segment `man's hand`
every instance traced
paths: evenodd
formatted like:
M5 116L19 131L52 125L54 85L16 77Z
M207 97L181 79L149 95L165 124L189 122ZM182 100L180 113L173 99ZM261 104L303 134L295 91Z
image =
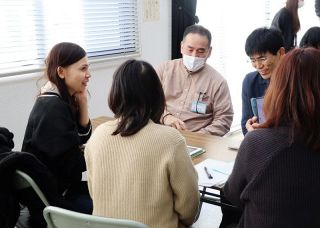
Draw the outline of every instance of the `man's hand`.
M249 119L248 120L246 123L246 128L248 131L249 132L254 130L261 127L260 126L260 125L257 121L257 117L255 116Z
M181 120L177 118L170 114L166 116L165 116L163 120L163 122L165 125L173 127L179 130L186 130L186 128L185 123Z

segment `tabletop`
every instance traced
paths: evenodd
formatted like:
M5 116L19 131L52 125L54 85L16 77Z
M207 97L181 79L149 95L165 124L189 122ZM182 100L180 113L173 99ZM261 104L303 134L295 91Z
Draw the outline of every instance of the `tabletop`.
M234 144L235 139L226 137L222 137L211 135L186 131L180 131L183 136L185 137L187 145L204 148L206 152L196 157L192 158L193 164L197 164L204 160L208 158L224 161L234 161L237 154L237 150L229 149L229 145ZM93 126L93 130L99 125L107 121L115 119L112 117L100 116L91 120Z

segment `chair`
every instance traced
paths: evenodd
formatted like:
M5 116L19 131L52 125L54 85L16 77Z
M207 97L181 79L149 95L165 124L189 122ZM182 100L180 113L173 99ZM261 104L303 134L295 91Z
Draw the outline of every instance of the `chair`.
M46 221L48 225L48 228L147 228L147 226L139 222L123 219L118 219L102 217L91 215L76 212L52 206L49 206L44 209L43 214Z
M50 205L47 199L42 192L38 186L32 178L27 174L22 171L18 170L17 169L14 176L14 180L13 182L14 188L19 190L24 189L31 187L39 197L46 207Z

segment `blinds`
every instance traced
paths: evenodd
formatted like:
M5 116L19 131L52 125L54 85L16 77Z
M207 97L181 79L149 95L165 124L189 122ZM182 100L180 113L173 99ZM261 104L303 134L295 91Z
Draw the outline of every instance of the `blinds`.
M4 76L16 74L22 71L31 71L43 67L44 60L52 46L59 42L73 42L78 44L84 48L87 52L89 57L110 57L129 54L138 53L140 49L139 44L138 19L137 10L137 0L42 0L0 0L0 75Z

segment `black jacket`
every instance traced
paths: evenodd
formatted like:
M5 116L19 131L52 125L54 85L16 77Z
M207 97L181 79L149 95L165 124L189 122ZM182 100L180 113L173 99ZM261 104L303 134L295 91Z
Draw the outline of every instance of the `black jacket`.
M79 146L86 142L89 138L91 134L91 124L86 128L81 127L73 114L69 105L61 99L59 95L52 93L47 93L38 97L30 115L25 134L22 147L22 151L29 152L33 154L42 162L46 165L56 178L59 186L59 191L62 192L71 186L81 181L82 173L86 168L84 156Z
M11 151L14 146L13 137L14 136L7 128L1 127L0 128L0 153L2 152L6 152Z
M62 197L59 193L56 179L46 166L32 154L25 152L13 152L11 151L14 146L13 139L13 134L5 128L0 127L0 178L1 182L0 189L0 228L11 228L15 226L20 213L20 208L19 203L20 203L28 207L31 216L29 224L36 228L47 227L42 214L42 213L45 206L36 194L31 188L19 191L15 190L13 186L13 176L16 170L18 169L28 174L37 184L51 205L60 207L72 210L76 210L71 203Z
M315 0L315 11L317 16L320 17L320 0Z
M46 197L51 205L52 205L69 209L74 210L62 196L58 194L56 182L53 176L45 165L38 160L34 155L24 152L14 152L6 152L0 153L0 177L1 181L0 194L0 228L14 227L20 212L19 203L28 206L31 216L35 223L40 224L34 227L41 227L45 223L42 215L42 211L45 206L32 189L29 189L21 191L15 191L12 184L13 176L16 169L18 169L26 173L35 181Z
M284 7L280 9L274 17L271 24L271 27L279 30L281 33L283 37L284 41L284 45L286 52L297 46L297 38L296 34L293 30L293 17L290 11Z

